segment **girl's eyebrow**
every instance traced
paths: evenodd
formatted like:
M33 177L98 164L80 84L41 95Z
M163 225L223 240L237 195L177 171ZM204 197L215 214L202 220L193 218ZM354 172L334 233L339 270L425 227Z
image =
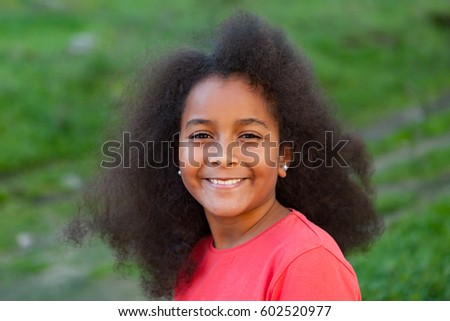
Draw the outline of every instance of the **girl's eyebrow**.
M265 122L257 118L245 118L237 121L236 122L237 126L253 125L254 124L262 126L268 129L270 129L269 128ZM196 119L192 119L187 122L185 128L196 125L212 125L213 121L205 119L195 118Z
M209 120L204 119L200 119L196 118L197 119L192 119L187 122L185 128L188 128L189 126L200 125L211 125L213 122Z
M260 125L268 129L270 129L269 128L265 122L257 118L246 118L244 119L239 119L241 120L237 121L237 124L242 126L246 125L250 125L255 124Z

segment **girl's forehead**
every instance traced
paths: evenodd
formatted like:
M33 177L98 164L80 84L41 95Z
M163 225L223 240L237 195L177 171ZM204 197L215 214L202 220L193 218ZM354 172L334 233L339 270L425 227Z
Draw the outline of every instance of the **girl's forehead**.
M270 124L275 127L277 123L269 109L269 104L262 92L259 88L254 88L245 77L236 75L225 78L216 75L212 75L202 80L194 86L187 97L181 120L182 123L188 122L192 118L211 118L221 120L232 118L259 118Z

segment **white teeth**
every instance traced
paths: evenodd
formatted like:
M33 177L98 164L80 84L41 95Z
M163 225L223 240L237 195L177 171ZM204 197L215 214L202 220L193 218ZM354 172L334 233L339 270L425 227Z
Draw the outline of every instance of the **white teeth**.
M208 180L214 184L219 185L231 185L239 183L243 179L236 179L224 180L214 179L210 179Z

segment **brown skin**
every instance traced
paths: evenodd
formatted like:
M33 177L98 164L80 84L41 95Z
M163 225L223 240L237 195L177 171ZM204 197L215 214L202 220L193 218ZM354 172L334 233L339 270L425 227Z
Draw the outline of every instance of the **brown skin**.
M280 145L278 124L268 109L268 103L259 91L250 87L247 80L240 76L233 76L226 79L216 76L212 76L203 80L194 87L187 98L181 121L180 141L201 143L198 147L191 146L195 151L180 148L180 159L186 166L180 168L184 184L195 199L203 206L214 240L215 247L219 249L231 248L251 239L288 214L290 210L284 207L276 200L275 189L278 176L285 177L286 173L281 167L287 160L278 153L279 148L267 148L261 143L269 138L275 147ZM204 146L209 143L219 143L225 152L232 143L252 143L251 153L258 156L258 162L244 154L242 148L232 148L228 156L226 152L214 157L207 157ZM235 183L228 185L217 184L216 179ZM190 154L194 155L195 164L188 159ZM267 152L272 162L265 161Z

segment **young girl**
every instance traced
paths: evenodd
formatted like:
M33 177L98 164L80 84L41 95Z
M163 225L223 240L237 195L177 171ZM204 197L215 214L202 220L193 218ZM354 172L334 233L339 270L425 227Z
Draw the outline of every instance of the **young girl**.
M286 41L284 34L249 13L238 13L221 25L212 51L208 53L197 50L179 50L158 61L149 69L140 94L129 114L126 126L136 148L124 149L120 159L129 161L129 165L104 170L99 180L88 191L87 201L95 215L75 219L69 231L71 237L79 240L88 232L98 232L117 253L119 262L132 260L140 267L144 291L152 298L173 298L177 300L361 300L356 274L341 252L368 244L381 232L382 225L373 208L369 183L370 162L360 139L343 133L341 127L331 117L326 104L317 89L310 69L304 58Z

